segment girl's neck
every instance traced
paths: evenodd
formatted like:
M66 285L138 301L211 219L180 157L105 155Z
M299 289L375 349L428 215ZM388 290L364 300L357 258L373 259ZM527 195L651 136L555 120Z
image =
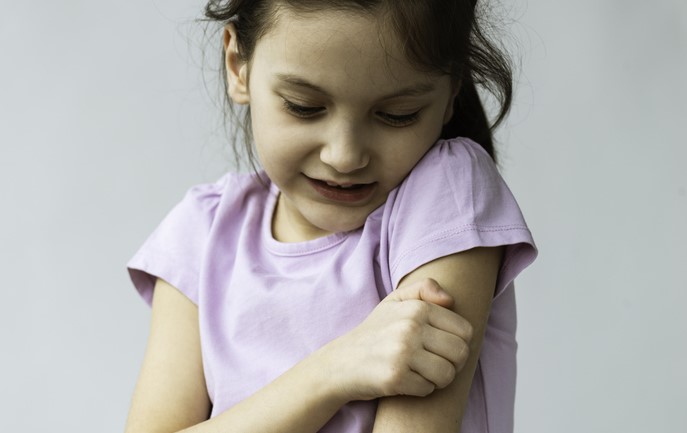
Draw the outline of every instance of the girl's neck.
M282 193L278 191L278 194L272 217L272 222L271 227L272 237L279 242L290 243L304 242L329 235L330 233L321 230L317 231L313 230L312 225L308 224L303 224L302 218L297 218L289 210Z

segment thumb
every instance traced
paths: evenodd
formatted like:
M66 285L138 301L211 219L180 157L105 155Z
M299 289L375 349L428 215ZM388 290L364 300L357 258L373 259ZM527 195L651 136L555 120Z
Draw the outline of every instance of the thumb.
M393 301L421 300L430 303L436 304L443 307L451 307L454 302L452 296L442 289L440 285L433 279L428 278L410 283L400 285L398 289L389 294L386 299Z

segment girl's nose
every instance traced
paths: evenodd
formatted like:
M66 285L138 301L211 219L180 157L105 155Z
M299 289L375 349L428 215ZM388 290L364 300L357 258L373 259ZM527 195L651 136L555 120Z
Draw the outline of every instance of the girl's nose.
M320 151L320 160L340 173L350 173L363 168L367 166L369 162L369 155L366 140L363 133L351 127L347 127L333 132Z

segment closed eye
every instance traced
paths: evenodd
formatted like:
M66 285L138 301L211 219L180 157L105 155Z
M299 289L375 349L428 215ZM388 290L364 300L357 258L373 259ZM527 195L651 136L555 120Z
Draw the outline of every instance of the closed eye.
M325 109L324 107L312 106L307 106L294 103L282 97L283 101L283 106L286 111L291 114L297 117L302 118L311 118L323 112Z
M384 122L391 126L396 127L401 127L408 126L414 123L419 117L420 110L413 113L400 115L383 112L377 112L376 115Z

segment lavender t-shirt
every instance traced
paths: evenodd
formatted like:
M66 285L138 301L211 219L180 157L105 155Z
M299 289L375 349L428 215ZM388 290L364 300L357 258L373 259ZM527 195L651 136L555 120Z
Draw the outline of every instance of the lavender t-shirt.
M207 387L213 405L212 416L218 415L264 386L312 352L358 325L407 273L437 258L479 246L507 246L477 367L463 421L462 433L512 431L515 384L516 320L513 280L536 256L534 242L514 198L485 151L469 139L439 140L398 187L390 192L386 203L371 213L362 228L299 243L281 243L271 236L271 220L279 190L272 184L267 189L252 175L227 174L215 183L193 187L153 233L128 264L132 281L146 301L150 303L155 279L160 277L179 289L198 306L202 356ZM370 433L375 419L376 401L346 404L321 431L329 433Z

